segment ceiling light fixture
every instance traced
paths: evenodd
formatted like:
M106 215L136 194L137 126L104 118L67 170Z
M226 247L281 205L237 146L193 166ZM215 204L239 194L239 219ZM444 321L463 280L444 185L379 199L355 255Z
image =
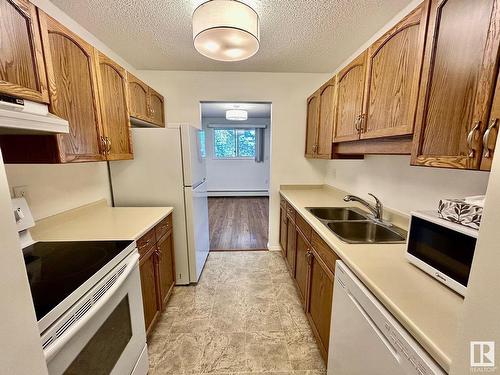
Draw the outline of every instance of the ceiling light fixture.
M193 14L193 34L194 46L199 53L209 58L220 61L239 61L247 59L254 55L258 51L260 38L259 21L258 14L249 6L237 0L210 0L197 7Z
M248 112L245 110L236 109L232 109L230 110L226 110L226 120L235 121L244 121L248 119Z

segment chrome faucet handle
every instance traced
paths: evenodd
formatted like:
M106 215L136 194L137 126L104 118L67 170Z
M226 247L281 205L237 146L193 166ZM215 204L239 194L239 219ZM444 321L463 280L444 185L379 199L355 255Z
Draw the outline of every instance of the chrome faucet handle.
M376 203L375 208L376 206L377 215L376 219L382 220L383 218L383 205L381 201L373 194L371 193L367 193L372 197L373 197Z

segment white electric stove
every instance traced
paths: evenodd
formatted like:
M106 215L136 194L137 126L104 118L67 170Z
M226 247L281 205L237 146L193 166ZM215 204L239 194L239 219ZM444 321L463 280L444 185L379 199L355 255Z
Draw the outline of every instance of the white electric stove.
M66 241L36 242L32 240L28 230L35 225L25 199L12 199L13 209L19 233L41 338L41 342L50 374L127 374L142 375L148 372L148 363L139 269L139 257L135 241Z

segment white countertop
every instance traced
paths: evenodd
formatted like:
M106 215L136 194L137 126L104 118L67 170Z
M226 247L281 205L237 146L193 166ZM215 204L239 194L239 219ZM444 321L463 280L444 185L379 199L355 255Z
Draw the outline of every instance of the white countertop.
M102 200L91 204L68 211L37 221L35 227L30 230L34 241L91 240L137 240L145 233L173 211L173 207L109 207L106 201Z
M463 298L412 265L405 258L405 244L349 244L340 240L323 224L305 209L305 207L353 206L364 208L356 202L343 202L344 192L328 187L284 186L280 192L321 237L331 246L342 260L437 362L449 373L451 363L451 359L463 304ZM387 219L406 229L408 219L386 209Z

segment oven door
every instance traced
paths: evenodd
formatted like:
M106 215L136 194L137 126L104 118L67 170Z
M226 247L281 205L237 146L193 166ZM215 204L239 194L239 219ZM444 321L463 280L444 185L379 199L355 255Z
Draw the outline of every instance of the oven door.
M46 332L42 336L43 347L50 375L69 374L75 375L84 374L139 374L134 369L140 358L144 362L146 340L145 333L138 261L139 257L136 249L132 254L125 259L105 277Z

